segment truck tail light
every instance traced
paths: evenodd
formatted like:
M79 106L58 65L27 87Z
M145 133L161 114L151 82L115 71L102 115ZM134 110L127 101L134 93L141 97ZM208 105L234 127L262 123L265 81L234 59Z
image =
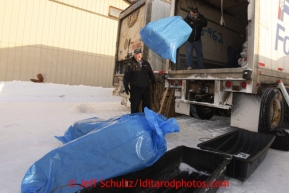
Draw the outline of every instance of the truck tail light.
M244 81L241 83L241 87L244 89L246 89L247 83L248 82Z
M228 88L230 88L232 85L231 81L226 81L225 86Z
M177 86L179 85L182 86L182 80L171 80L169 81L170 85Z

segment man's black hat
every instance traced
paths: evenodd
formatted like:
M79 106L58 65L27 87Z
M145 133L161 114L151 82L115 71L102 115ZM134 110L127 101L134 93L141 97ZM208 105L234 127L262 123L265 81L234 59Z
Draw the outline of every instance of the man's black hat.
M134 50L134 54L137 54L142 53L142 50L139 48L138 48Z
M198 7L196 6L192 6L190 10L193 11L198 12Z

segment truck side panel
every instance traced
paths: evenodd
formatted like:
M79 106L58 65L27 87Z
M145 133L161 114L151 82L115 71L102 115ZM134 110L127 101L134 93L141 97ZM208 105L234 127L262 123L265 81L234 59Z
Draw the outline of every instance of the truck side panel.
M287 72L289 72L289 56L288 58L289 52L289 2L284 0L276 1L268 1L264 2L259 0L260 14L259 31L259 65L268 69L277 70Z
M154 70L165 70L165 60L159 56L151 50L146 47L141 40L140 33L141 29L146 26L149 22L153 22L162 18L169 17L170 5L168 2L160 0L147 0L145 1L143 0L135 3L141 6L136 6L133 4L136 8L130 10L132 11L126 14L128 15L124 15L120 22L120 28L118 36L117 58L117 62L125 60L133 56L133 50L137 48L143 49L143 56L151 65ZM115 71L118 75L118 73L122 74L124 70Z
M140 35L139 33L141 29L145 24L145 16L146 18L145 10L146 12L145 6L142 6L123 19L121 22L119 37L118 48L117 47L118 53L118 61L124 60L130 58L133 54L133 50L137 48L143 48L143 44L141 40Z

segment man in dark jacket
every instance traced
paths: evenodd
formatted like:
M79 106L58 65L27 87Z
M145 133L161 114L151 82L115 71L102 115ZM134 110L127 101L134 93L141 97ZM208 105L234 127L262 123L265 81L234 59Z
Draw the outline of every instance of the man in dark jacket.
M151 79L153 87L155 83L155 78L153 74L152 69L149 63L142 58L142 53L141 49L135 49L134 52L134 56L131 58L129 63L125 71L124 75L123 82L125 89L126 94L130 94L131 109L131 113L134 113L139 112L139 106L142 99L142 107L144 110L144 107L150 108L150 100L149 83L149 79ZM128 85L130 85L130 89L129 87Z
M196 50L197 62L199 70L204 68L203 59L203 55L201 37L202 28L206 26L207 26L207 20L203 15L198 12L198 8L196 6L192 6L187 16L184 20L192 29L192 32L187 42L186 43L186 59L187 69L190 70L192 69L193 61L193 50L194 48Z

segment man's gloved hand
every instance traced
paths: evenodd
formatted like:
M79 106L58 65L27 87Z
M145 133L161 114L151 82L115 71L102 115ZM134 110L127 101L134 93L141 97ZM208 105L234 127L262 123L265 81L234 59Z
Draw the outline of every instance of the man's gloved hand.
M123 86L125 87L125 91L128 96L130 91L130 90L128 86L128 85Z

